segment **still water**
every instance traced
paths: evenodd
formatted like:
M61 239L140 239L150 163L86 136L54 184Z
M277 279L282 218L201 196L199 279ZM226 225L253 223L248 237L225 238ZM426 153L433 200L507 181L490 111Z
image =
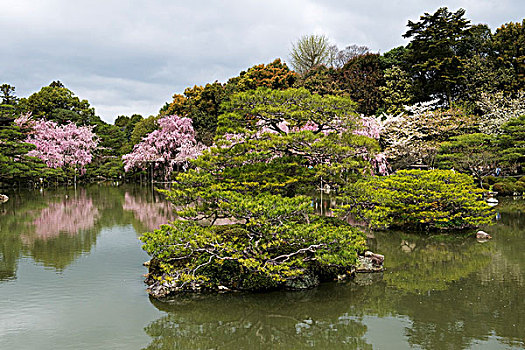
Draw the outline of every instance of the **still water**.
M254 294L187 295L178 297L169 304L148 299L142 275L147 271L141 264L149 258L140 248L139 233L153 229L172 218L171 207L149 187L104 185L73 189L9 192L10 201L0 205L0 349L382 349L525 349L525 201L508 199L497 207L500 218L497 224L486 229L495 239L486 243L479 243L473 238L442 235L429 237L399 232L377 233L369 240L373 250L386 256L386 271L381 274L363 274L351 283L329 283L305 292L278 292Z

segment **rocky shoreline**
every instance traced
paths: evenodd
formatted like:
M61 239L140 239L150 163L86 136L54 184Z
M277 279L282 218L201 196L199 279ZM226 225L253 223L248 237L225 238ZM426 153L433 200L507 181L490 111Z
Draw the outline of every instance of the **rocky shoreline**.
M148 294L155 299L162 300L181 293L191 293L214 292L219 293L241 291L257 291L257 290L238 287L220 285L215 288L209 288L197 282L193 282L186 284L182 287L177 283L177 278L162 273L160 268L159 261L152 259L144 263L144 266L148 267L148 273L143 277L147 277L144 282L148 285L147 290ZM366 251L363 255L358 257L356 265L344 269L344 273L337 274L331 280L343 281L354 279L357 274L382 272L384 269L383 265L384 259L383 255L374 253L370 251ZM298 278L288 280L272 289L292 290L302 290L314 288L322 282L330 280L313 272L309 271Z

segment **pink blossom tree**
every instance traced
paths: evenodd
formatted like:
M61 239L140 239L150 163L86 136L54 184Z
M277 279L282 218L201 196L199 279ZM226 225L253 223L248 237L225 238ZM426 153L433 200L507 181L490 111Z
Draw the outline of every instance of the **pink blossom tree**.
M38 120L32 120L29 114L24 114L15 120L16 125L29 127L30 131L28 136L24 142L33 144L37 147L27 155L36 157L44 161L46 165L52 168L57 168L72 167L75 172L75 183L77 169L83 174L85 171L85 166L91 162L93 158L93 153L97 146L99 141L91 126L78 126L71 122L63 125L59 125L55 122L42 119Z
M174 115L170 115L162 118L157 121L159 129L154 131L149 134L139 143L134 148L132 152L123 156L124 166L125 172L133 168L145 169L150 165L163 171L166 178L170 175L173 170L175 165L186 165L188 160L195 158L201 153L205 146L198 144L195 138L195 132L190 118L185 118Z
M357 135L362 135L379 141L381 135L384 129L381 123L374 117L366 117L361 114L361 127L352 132ZM391 168L387 160L386 156L384 152L372 154L365 154L364 158L370 162L372 166L372 171L377 173L381 175L387 175L391 173Z

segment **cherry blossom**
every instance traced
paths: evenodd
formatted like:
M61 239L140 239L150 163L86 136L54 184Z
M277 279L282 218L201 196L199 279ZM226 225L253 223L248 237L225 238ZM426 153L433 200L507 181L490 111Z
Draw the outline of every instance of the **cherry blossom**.
M31 128L29 134L25 142L33 144L37 147L28 153L29 156L33 156L39 158L45 162L48 167L55 168L71 166L76 169L79 169L81 173L85 173L85 165L89 164L93 158L93 152L97 147L99 141L95 133L93 133L93 126L78 126L71 122L64 125L59 125L55 122L42 119L38 120L32 120L29 113L16 118L15 122L18 126Z
M159 129L154 131L149 134L139 143L134 148L132 152L123 156L125 172L135 168L147 169L148 165L153 163L155 167L163 169L167 178L173 170L174 166L178 164L186 166L189 159L196 158L206 148L202 144L198 144L195 138L195 132L190 118L182 118L175 115L171 115L162 118L157 121Z
M51 203L48 208L42 209L39 216L33 221L36 237L40 239L47 239L56 237L61 233L66 233L70 235L75 235L82 231L89 230L93 228L99 216L99 211L93 204L92 199L87 197L84 192L76 198L68 199L55 203Z
M361 121L362 127L352 132L357 135L361 135L369 137L374 139L379 140L383 128L380 122L374 117L369 117L361 116Z

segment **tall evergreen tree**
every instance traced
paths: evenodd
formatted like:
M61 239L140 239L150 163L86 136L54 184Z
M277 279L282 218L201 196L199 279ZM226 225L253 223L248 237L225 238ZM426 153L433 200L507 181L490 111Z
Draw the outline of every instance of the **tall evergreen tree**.
M350 96L353 101L358 103L357 111L366 115L371 115L375 113L382 103L380 87L383 83L383 73L380 67L379 54L367 54L355 56L346 63L340 72L340 87Z
M17 104L19 99L15 95L15 87L8 84L2 84L0 87L0 118L13 118L15 115L15 108Z
M511 22L503 25L499 28L496 31L493 38L494 52L499 65L513 70L515 77L515 83L512 87L514 91L525 88L525 18L522 23L518 23Z
M92 125L102 122L99 117L95 115L94 107L93 109L87 100L81 100L70 90L63 86L61 82L57 81L52 83L48 86L44 87L39 91L31 95L27 98L22 98L17 106L17 113L24 113L31 112L35 119L45 118L63 124L71 121L77 124Z
M450 105L459 92L458 87L465 81L463 72L465 60L460 54L460 49L470 26L470 21L464 18L465 10L461 9L455 12L451 12L445 7L441 7L433 14L425 13L418 22L409 21L407 25L409 29L402 37L412 39L408 47L407 60L410 65L410 71L415 79L419 93L416 98L421 101L439 97L444 103Z

